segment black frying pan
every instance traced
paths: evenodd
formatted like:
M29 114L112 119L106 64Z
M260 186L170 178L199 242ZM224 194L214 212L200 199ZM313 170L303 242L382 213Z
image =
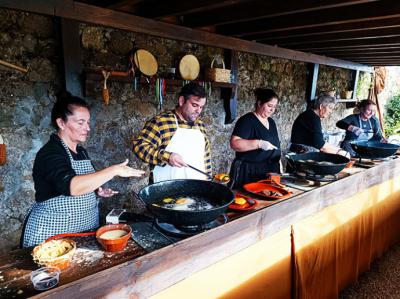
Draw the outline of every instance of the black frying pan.
M350 143L352 148L357 154L360 158L374 159L385 158L391 156L395 154L399 147L398 145L394 144L387 143L383 143L376 141L354 141Z
M344 156L319 152L308 153L291 155L285 155L290 165L294 168L296 172L301 172L310 175L334 175L338 173L345 168L345 167L350 160ZM322 163L317 162L329 162L329 165Z
M144 202L149 211L160 221L172 224L178 226L183 226L200 225L208 223L214 220L219 216L223 214L234 199L234 195L230 189L224 185L208 181L184 179L178 180L171 180L159 182L148 186L141 189L138 194L139 199ZM175 210L153 205L154 203L158 203L165 198L169 197L173 198L186 197L199 197L206 198L215 207L211 209L198 211L182 210Z

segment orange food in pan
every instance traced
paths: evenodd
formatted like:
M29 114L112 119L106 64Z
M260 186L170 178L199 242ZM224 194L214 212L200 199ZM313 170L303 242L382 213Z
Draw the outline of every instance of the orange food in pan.
M218 180L224 182L229 182L230 180L230 179L229 175L228 175L224 173L221 173L217 174L214 176L216 180Z

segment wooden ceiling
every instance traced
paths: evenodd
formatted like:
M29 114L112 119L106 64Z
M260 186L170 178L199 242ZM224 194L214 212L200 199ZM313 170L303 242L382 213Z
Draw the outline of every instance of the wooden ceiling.
M259 0L155 0L78 0L84 3L138 16L223 35L299 51L316 54L373 66L385 66L400 65L400 0L283 0L279 1Z

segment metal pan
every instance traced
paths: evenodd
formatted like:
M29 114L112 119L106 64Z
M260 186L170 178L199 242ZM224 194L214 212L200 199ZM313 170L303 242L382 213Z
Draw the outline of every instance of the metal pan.
M213 182L200 180L181 179L179 180L172 180L159 182L148 186L141 189L138 194L139 199L145 204L148 209L159 221L169 223L178 226L189 226L206 224L214 220L225 212L228 207L234 200L234 195L230 189L224 185ZM153 205L168 197L198 197L205 198L215 207L210 209L197 211L187 210L175 210Z
M324 153L320 152L314 152L312 153L298 154L290 155L286 155L287 160L290 165L294 168L295 172L299 172L311 175L334 175L338 173L343 170L350 159L340 155Z
M397 150L399 149L399 145L388 143L383 143L376 141L354 141L350 143L352 148L357 154L360 158L373 159L379 159L388 157L396 154Z

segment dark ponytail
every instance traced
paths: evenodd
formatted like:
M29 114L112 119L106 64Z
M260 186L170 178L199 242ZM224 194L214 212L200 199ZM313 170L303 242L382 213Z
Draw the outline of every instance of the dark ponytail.
M64 121L66 121L68 116L73 114L73 106L86 108L90 111L89 105L82 99L78 97L72 96L68 91L61 91L57 96L57 100L52 109L51 114L51 122L54 128L58 130L59 128L56 121L59 117Z

